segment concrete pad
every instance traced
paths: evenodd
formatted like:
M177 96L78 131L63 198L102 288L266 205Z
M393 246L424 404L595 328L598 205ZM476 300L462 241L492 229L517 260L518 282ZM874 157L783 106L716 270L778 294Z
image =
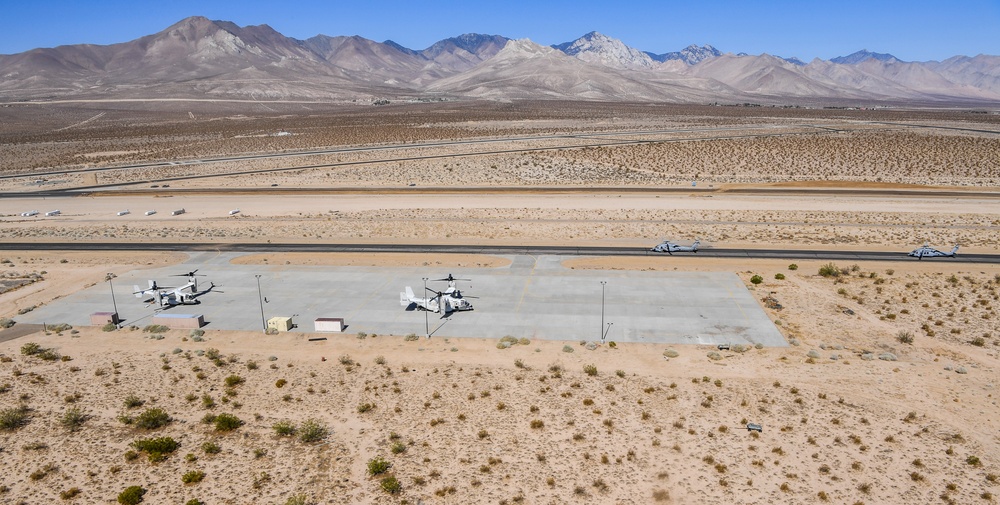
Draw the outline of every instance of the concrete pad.
M766 346L784 346L788 344L735 273L570 270L562 266L563 256L513 256L511 265L500 268L370 267L328 267L281 265L236 265L229 263L238 253L198 253L184 264L162 269L120 274L115 281L115 302L125 325L146 326L157 310L132 296L133 285L146 286L148 278L164 285L182 285L186 278L170 276L198 268L200 288L207 288L211 280L217 287L199 298L200 305L172 307L167 312L204 314L207 329L257 330L262 332L267 319L278 316L291 316L299 331L311 332L314 319L324 317L344 318L347 332L386 335L425 334L425 317L431 336L499 338L508 335L520 338L577 341L597 341L606 329L608 341L692 344L762 344ZM114 310L110 288L104 282L18 317L18 323L64 323L87 326L90 313ZM449 274L473 280L457 284L475 307L475 311L455 313L448 316L403 308L399 303L399 293L409 286L417 293L423 291L423 277L442 278ZM428 287L444 290L446 282L428 282ZM606 282L603 295L604 325L602 329L602 281ZM255 275L260 275L260 298Z

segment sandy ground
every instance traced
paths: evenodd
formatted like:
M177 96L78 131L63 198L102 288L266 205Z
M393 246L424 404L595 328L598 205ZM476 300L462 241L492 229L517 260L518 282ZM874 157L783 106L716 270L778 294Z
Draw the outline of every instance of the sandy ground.
M932 503L992 503L1000 489L1000 411L996 403L1000 267L935 261L836 265L836 276L820 277L821 262L738 261L676 256L666 268L736 272L791 344L788 348L719 351L708 347L537 341L500 349L495 341L469 337L412 341L381 335L256 334L210 330L203 337L181 330L74 328L0 339L0 503L113 503L127 485L147 488L146 503L285 503L297 495L312 503ZM177 188L299 187L592 186L788 185L914 185L989 190L1000 185L996 119L959 111L829 111L585 104L457 104L251 116L225 111L135 111L74 106L0 111L0 163L5 166L0 191L26 191L116 182L162 183L162 177L223 176L170 182ZM926 241L941 248L957 242L970 252L996 252L1000 211L995 198L782 196L680 193L489 194L237 195L184 196L159 188L156 195L47 199L0 198L0 241L325 242L552 244L650 246L662 240L701 240L705 247L781 247L907 251ZM185 254L24 252L0 253L0 319L104 281L106 273L180 263ZM434 157L398 163L360 152L213 164L184 163L206 157L492 137L723 126L729 129L710 139L674 132L654 144L485 155L468 149L426 147L389 154ZM427 259L396 255L267 255L268 260L307 265L422 265ZM570 268L649 270L665 266L644 258L578 258L563 263ZM161 160L181 162L165 167L54 176L38 184L34 172ZM134 440L170 436L181 446L159 463L130 453ZM309 419L328 430L318 443L278 434L274 424L287 421L301 430ZM173 420L161 428L143 429L125 422L152 408L162 408ZM232 413L244 424L223 433L206 419ZM392 464L385 474L369 476L368 463L379 456ZM21 218L20 212L59 208L60 217ZM462 255L445 261L494 264L495 258ZM399 480L398 495L382 490L388 474ZM534 139L520 146L553 147L563 141ZM778 136L731 138L769 128ZM273 172L307 163L336 166ZM26 355L32 342L53 352ZM747 432L747 422L762 423L763 433ZM959 129L912 129L909 123Z
M783 308L766 310L793 344L790 348L722 352L718 362L708 358L711 347L673 346L678 356L667 358L664 346L625 344L586 347L576 342L533 342L498 350L496 341L462 338L405 341L400 337L291 333L277 336L209 330L199 343L185 330L168 330L161 340L137 329L108 332L88 327L0 342L0 397L4 410L27 406L30 419L21 428L0 431L0 499L46 503L75 487L78 502L111 503L126 486L143 485L148 503L182 502L195 497L207 503L281 503L298 494L316 503L573 503L583 501L627 503L839 503L990 502L997 487L1000 417L994 394L1000 332L995 314L1000 268L935 262L838 265L847 272L830 279L816 275L820 262L799 262L795 271L778 261L741 262L679 257L672 268L737 271L760 299L771 295ZM27 287L42 304L91 276L109 269L108 260L91 254L13 254L16 268L46 270L45 279ZM171 436L181 447L159 464L125 457L133 440ZM318 420L330 433L320 444L277 435L273 424L286 420L298 426L308 419ZM403 490L395 497L380 489L382 476L369 477L366 464L374 457L385 457ZM643 259L587 258L566 261L573 268L655 268ZM153 407L163 408L174 420L160 429L144 430L120 422ZM304 264L347 264L364 260L353 255L288 255L286 261ZM234 413L244 424L233 432L219 432L202 420L209 414ZM122 254L110 260L125 269L183 258ZM30 341L69 359L46 361L19 351ZM73 432L60 421L74 406L89 417ZM23 293L0 294L0 314L9 314ZM206 472L201 483L184 484L181 476L190 471ZM862 358L864 352L893 353L899 361ZM744 430L746 421L764 424L761 435ZM145 403L129 410L123 403L132 394ZM405 264L413 259L380 257L383 264ZM203 443L215 442L222 452L206 455ZM748 282L754 272L767 279L757 287ZM911 344L896 340L902 330L914 336ZM224 379L235 374L245 381L228 387ZM598 369L594 377L583 371L591 363Z
M991 252L1000 247L1000 204L997 199L963 198L927 198L851 195L761 195L678 193L631 194L608 191L573 194L482 194L242 195L205 195L90 197L62 199L55 203L42 198L23 198L0 201L0 238L17 241L101 241L210 242L455 243L616 245L650 247L664 239L678 241L700 239L704 247L774 247L834 249L867 248L906 252L927 241L940 248L958 243L968 252ZM53 217L20 217L27 210L52 211L55 204L63 214ZM186 213L172 217L171 211L184 208ZM156 215L144 216L145 210L157 210ZM132 213L116 217L124 208Z

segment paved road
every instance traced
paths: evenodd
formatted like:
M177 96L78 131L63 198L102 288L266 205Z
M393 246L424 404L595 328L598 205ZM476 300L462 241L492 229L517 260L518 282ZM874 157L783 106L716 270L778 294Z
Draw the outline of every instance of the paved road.
M453 253L463 254L583 256L660 256L667 260L672 256L662 253L655 253L645 248L625 247L522 246L486 245L361 244L229 243L102 243L56 242L45 243L29 242L0 242L0 250L129 251L211 251L249 253L264 252L315 252L407 253L430 254ZM697 253L675 253L679 257L695 254L699 257L722 258L771 259L851 261L927 261L990 264L1000 264L1000 254L968 254L960 253L954 258L930 258L923 260L909 257L901 252L831 250L755 249L738 249L712 248L701 250Z

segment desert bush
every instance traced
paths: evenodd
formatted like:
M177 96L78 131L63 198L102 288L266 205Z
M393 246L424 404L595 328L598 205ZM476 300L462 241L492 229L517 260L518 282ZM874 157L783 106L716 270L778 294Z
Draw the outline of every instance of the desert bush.
M755 285L760 285L763 281L763 277L759 275L755 274L750 278L750 282Z
M714 361L721 360L722 358L721 354L715 351L710 351L712 352L707 353L707 357L712 360Z
M326 425L315 419L308 419L302 423L298 430L298 434L300 441L307 443L311 443L320 441L326 438L330 432Z
M567 345L564 345L562 349L562 352L568 353L572 353L575 351L574 350L571 346Z
M299 495L294 495L289 497L286 501L284 505L308 505L308 499L306 495L302 494L297 494Z
M773 277L777 280L783 280L787 277L782 273L778 273Z
M679 354L676 350L670 349L668 349L663 352L663 356L670 358L675 358L679 356Z
M60 492L60 498L63 500L70 500L74 498L83 491L78 487L73 487L64 491Z
M383 474L389 470L392 466L392 464L379 456L372 459L368 461L367 466L367 470L370 476L374 476Z
M295 425L289 421L279 421L271 425L277 435L282 436L293 436L297 432Z
M402 486L398 480L395 476L390 475L383 478L380 483L382 490L390 494L398 494L402 490Z
M192 329L189 333L190 338L191 337L201 337L205 335L205 331L201 329Z
M226 432L235 430L244 424L244 422L234 415L225 413L219 415L215 418L213 423L216 431Z
M191 499L185 502L185 505L206 505L201 500L194 498Z
M831 262L823 265L819 269L819 275L823 277L839 277L841 274L841 269Z
M138 439L134 441L130 445L140 452L145 452L150 462L159 462L165 460L168 455L173 453L176 449L180 447L180 443L169 437L158 437L147 439Z
M118 329L117 325L114 323L109 322L105 324L101 327L102 331L106 332L110 332L114 331Z
M398 441L393 443L390 447L390 451L394 454L401 454L407 450L406 444L400 441Z
M243 378L234 374L229 376L225 380L225 385L228 387L234 387L238 385L242 384L246 381Z
M170 330L170 328L164 325L157 325L148 325L144 327L142 331L146 333L164 333Z
M370 403L362 403L364 404L359 404L357 408L358 413L365 413L370 411L375 408L375 405L374 405Z
M201 447L202 451L208 454L219 454L221 451L221 447L213 441L207 441L202 443Z
M531 429L540 429L544 427L544 422L541 420L535 419L530 422Z
M135 485L125 488L117 497L118 503L122 505L137 505L143 501L143 497L147 490L140 486Z
M350 366L355 364L353 359L349 356L349 355L345 354L339 357L339 361L341 364L346 366Z
M587 364L589 365L584 365L583 369L586 374L590 376L595 376L599 373L596 366L592 364Z
M259 367L256 361L252 360L248 360L246 363L246 368L249 370L255 370Z
M201 482L206 475L204 471L190 470L182 475L182 482L185 484L193 484Z
M914 339L912 333L904 330L900 330L897 334L896 339L901 343L912 344Z
M0 430L11 431L15 430L26 425L30 421L29 410L27 407L22 405L22 406L0 410Z
M44 349L38 344L33 342L29 342L21 346L20 351L22 355L28 356L32 356L39 353Z
M172 419L165 411L159 408L151 408L146 410L136 417L134 424L138 428L150 430L160 428L170 423Z
M65 428L71 431L77 431L90 416L77 407L72 407L67 409L60 418L60 424Z
M124 403L125 408L130 409L139 407L143 405L144 401L134 394L130 394L125 398Z

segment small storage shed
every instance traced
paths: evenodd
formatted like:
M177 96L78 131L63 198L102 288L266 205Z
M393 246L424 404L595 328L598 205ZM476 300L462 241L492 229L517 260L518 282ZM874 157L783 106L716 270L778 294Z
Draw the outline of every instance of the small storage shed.
M344 328L344 318L324 318L322 317L315 319L314 323L316 332L342 332Z
M203 315L187 314L173 314L175 313L165 314L161 313L156 315L152 319L152 324L166 326L172 329L197 329L205 325Z
M285 332L290 331L293 327L293 322L291 317L273 317L267 320L267 326L268 330L273 329L280 332Z

